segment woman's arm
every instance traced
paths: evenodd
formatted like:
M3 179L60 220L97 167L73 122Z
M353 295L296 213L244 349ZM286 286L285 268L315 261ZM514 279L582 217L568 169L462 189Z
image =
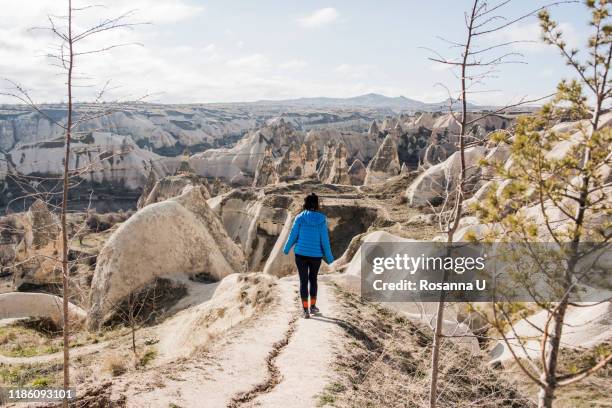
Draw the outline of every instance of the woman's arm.
M298 238L299 234L299 221L297 217L296 218L293 223L291 230L284 247L283 252L288 255L290 251L293 246L296 242Z
M334 260L330 245L328 229L327 224L327 218L325 223L321 224L320 233L321 243L326 262L330 265Z

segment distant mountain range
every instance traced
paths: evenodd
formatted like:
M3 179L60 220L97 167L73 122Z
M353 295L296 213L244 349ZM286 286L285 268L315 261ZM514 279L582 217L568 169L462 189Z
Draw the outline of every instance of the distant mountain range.
M204 107L228 109L248 109L265 110L272 108L275 112L284 108L297 109L313 109L317 110L324 109L368 109L382 111L393 111L397 112L408 111L448 111L449 100L432 103L428 103L409 98L403 96L391 97L375 93L370 93L362 95L344 98L326 97L309 97L281 100L260 100L252 102L223 102L178 104L156 103L136 102L123 104L123 108L129 107L133 109L166 108L170 109L175 108L179 109L186 108ZM468 103L468 110L483 110L493 107ZM0 116L3 109L15 110L23 105L0 104ZM64 109L64 104L43 104L47 108L55 109L57 108ZM453 101L453 110L458 111L461 107L459 101ZM87 103L79 105L87 106Z
M402 96L396 97L390 97L380 94L370 93L353 97L345 98L317 97L282 100L262 100L251 103L258 105L278 105L296 107L309 107L328 108L335 107L358 108L387 109L400 110L425 110L432 111L448 109L448 100L435 103L427 103ZM472 104L468 104L468 109L480 109L484 107ZM454 101L453 107L458 109L458 102Z

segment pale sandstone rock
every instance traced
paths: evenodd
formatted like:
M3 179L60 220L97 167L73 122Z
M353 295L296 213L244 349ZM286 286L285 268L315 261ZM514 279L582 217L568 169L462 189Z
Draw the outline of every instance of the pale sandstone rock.
M253 187L261 187L265 186L269 184L274 184L279 182L279 178L278 175L272 154L272 148L269 146L267 146L263 156L260 160L257 166L253 182Z
M365 180L366 174L366 168L362 161L357 158L351 165L348 170L349 177L352 185L358 186L363 185Z
M219 280L233 272L244 272L246 263L243 252L227 234L223 225L217 216L206 203L205 193L197 187L192 187L183 192L181 196L144 207L119 227L111 236L102 249L97 259L97 263L91 287L91 306L88 323L90 328L98 328L112 313L112 309L131 292L138 290L153 282L158 278L175 274L197 275L204 274L215 280Z
M347 151L346 147L343 143L339 143L334 152L333 160L329 175L325 182L332 184L342 184L346 185L351 183L348 173L347 156Z
M366 176L364 182L365 185L370 185L386 181L390 177L398 175L400 171L400 164L398 154L397 145L395 139L392 135L387 135L374 158L370 162L367 167Z
M63 326L63 299L53 295L41 293L9 292L9 293L0 294L0 319L25 318L48 318L54 323L59 326ZM84 322L86 318L86 312L76 305L69 303L68 311L69 321L73 324L80 324Z

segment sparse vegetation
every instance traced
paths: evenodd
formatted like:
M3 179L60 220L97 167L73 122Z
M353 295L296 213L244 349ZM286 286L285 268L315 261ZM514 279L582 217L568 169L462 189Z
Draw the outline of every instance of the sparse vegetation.
M21 321L8 325L0 327L0 355L12 357L27 357L45 354L54 353L61 350L62 339L61 338L61 331L46 331L36 324L37 320L33 320Z
M157 355L157 350L154 348L150 347L140 356L138 358L137 366L140 367L145 367L149 365L155 358Z
M126 360L124 356L122 356L118 353L110 353L105 356L103 363L103 370L108 373L114 377L124 374L127 370Z
M37 377L39 378L35 378L31 383L32 386L35 387L47 387L51 385L52 381L53 380L48 377Z
M336 288L336 295L342 307L342 313L337 322L345 331L347 348L339 352L335 365L338 375L320 396L319 401L321 405L330 404L336 407L418 407L425 406L428 399L429 372L432 343L431 330L423 325L412 322L399 314L376 304L365 302L355 295ZM439 406L517 407L530 407L535 405L528 396L520 391L517 385L487 365L486 353L471 351L465 347L456 345L446 338L441 350L440 367L440 387Z
M62 368L61 364L53 364L49 365L37 364L13 365L0 364L0 386L35 386L45 384L45 386L56 386L61 383L61 372Z

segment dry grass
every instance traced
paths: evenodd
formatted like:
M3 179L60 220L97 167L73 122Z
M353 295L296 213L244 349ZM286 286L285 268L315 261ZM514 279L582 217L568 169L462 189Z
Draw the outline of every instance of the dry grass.
M136 365L137 368L142 368L146 367L156 358L158 354L156 349L152 347L148 347L140 356L139 354Z
M257 312L261 312L274 302L276 293L273 289L277 282L272 282L259 274L255 273L250 274L244 274L240 275L238 282L242 284L239 295L240 300L245 306L252 305ZM222 317L226 310L217 310L218 317Z
M18 321L9 325L0 327L0 354L5 356L14 357L28 357L52 353L59 351L62 347L61 332L47 321L35 319L27 319Z
M608 365L589 377L572 385L559 388L556 392L554 407L559 408L577 408L612 407L612 397L609 392L612 387L612 365ZM585 368L592 366L605 355L609 354L612 349L612 341L588 350L562 350L559 362L559 373L573 373ZM516 365L512 364L507 370L510 376L517 379L522 390L526 393L535 397L539 389L532 382L528 381Z
M126 359L118 353L110 353L103 358L102 365L102 369L114 377L124 374L127 370Z
M50 321L43 319L32 318L28 319L19 320L11 324L0 326L0 354L9 357L31 357L59 352L62 348L63 341L61 329L54 326ZM97 333L91 333L84 330L72 330L71 337L70 347L73 348L97 343L101 341L113 339L122 335L126 331L119 328L110 329Z
M344 329L347 340L345 349L339 351L335 364L337 369L336 378L319 397L320 406L349 407L426 407L428 401L429 369L432 341L429 329L422 325L416 324L389 310L373 304L361 301L358 297L338 289L337 293L343 312L338 324ZM466 406L489 407L530 407L534 404L499 372L487 367L485 356L456 346L450 341L443 344L438 405L442 407L462 407Z

